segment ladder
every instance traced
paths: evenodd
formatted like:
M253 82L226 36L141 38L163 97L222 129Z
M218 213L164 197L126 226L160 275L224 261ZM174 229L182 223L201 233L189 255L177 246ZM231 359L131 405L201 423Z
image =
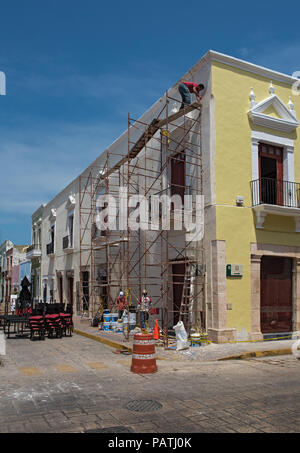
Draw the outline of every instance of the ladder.
M182 321L186 325L188 324L189 318L190 309L191 293L191 271L190 264L187 262L185 265L185 270L183 286L179 316L179 320Z

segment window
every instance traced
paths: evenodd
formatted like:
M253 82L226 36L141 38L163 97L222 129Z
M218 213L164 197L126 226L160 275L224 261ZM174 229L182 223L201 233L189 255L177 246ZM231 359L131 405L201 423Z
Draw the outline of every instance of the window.
M34 227L32 229L32 245L35 245L36 241L36 231Z
M49 289L50 303L53 303L54 301L54 280L52 279L50 280Z
M73 237L74 219L74 213L73 213L68 216L68 228L69 246L70 248L73 247Z
M59 296L59 302L62 303L63 303L63 277L61 276L59 276L58 279Z
M39 225L38 228L38 240L37 238L38 242L38 245L41 246L41 225Z
M55 234L55 224L52 224L50 227L50 243L53 244L54 244Z
M262 143L259 143L259 164L260 186L261 201L268 204L279 205L283 205L283 152L282 148Z
M43 292L43 302L46 303L47 301L47 283L44 283Z
M54 254L55 250L54 251L55 247L55 223L52 223L50 227L49 233L50 239L49 237L50 242L51 243L47 244L47 255Z

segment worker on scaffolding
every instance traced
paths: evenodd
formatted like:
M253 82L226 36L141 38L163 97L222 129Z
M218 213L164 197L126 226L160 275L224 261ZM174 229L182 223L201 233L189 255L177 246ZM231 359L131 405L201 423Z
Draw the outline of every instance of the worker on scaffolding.
M181 95L182 99L182 103L180 109L180 110L184 108L186 104L191 104L191 94L195 94L198 102L202 101L201 100L201 97L199 93L204 89L204 85L203 84L199 84L192 82L187 82L183 81L183 82L179 84L178 88L179 92Z
M116 303L118 311L119 319L121 319L125 310L127 309L127 300L125 296L123 291L121 290L119 293L119 295L116 300Z
M146 328L149 317L149 311L151 307L152 302L150 297L147 295L147 291L148 290L144 289L141 298L139 298L137 306L137 310L139 313L141 326L142 330L145 330Z

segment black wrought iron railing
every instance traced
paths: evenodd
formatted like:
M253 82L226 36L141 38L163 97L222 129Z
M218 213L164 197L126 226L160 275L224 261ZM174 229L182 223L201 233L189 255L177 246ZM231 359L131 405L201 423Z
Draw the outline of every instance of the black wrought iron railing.
M52 242L48 244L47 243L46 249L47 247L47 255L55 253L54 252L54 243Z
M252 201L252 206L256 206L262 204L267 204L274 205L297 208L300 208L300 183L297 183L269 178L262 178L255 180L251 181Z

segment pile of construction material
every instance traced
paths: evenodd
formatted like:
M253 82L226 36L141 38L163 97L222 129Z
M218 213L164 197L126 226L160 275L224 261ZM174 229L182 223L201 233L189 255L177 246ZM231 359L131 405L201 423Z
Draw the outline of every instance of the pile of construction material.
M103 330L104 332L119 333L127 333L128 331L132 331L136 329L136 312L130 312L128 317L126 312L124 312L120 319L118 313L113 313L108 310L104 310L103 315L103 323L99 323L99 330Z

